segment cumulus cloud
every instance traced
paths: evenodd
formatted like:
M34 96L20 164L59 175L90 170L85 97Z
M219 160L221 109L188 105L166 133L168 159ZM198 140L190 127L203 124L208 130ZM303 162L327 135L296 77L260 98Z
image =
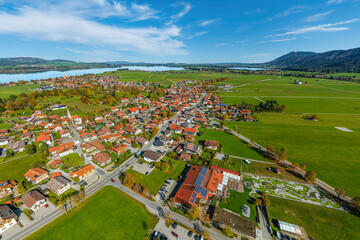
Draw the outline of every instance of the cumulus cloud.
M301 28L293 31L290 31L283 33L272 35L266 36L268 37L272 37L283 36L292 35L303 34L311 32L328 32L345 31L349 29L348 27L338 27L336 26L349 24L351 23L358 22L360 19L351 19L351 20L339 22L335 23L325 24L314 26Z
M53 10L45 11L29 7L20 8L17 13L12 13L0 12L0 34L8 34L17 35L34 39L57 42L66 42L77 43L95 46L110 46L120 50L134 51L147 54L160 55L177 55L186 54L186 51L182 49L183 43L174 38L180 36L180 28L176 26L171 26L160 28L152 27L134 28L130 28L111 26L99 23L95 21L86 19L80 16L70 14Z

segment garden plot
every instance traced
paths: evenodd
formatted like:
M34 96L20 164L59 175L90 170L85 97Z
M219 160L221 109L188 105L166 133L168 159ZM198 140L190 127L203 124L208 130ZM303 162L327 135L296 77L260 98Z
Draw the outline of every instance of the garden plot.
M313 186L308 185L304 185L289 181L289 182L276 179L264 178L246 175L244 178L245 184L247 186L251 185L251 189L250 196L255 197L259 197L259 191L263 191L270 195L303 202L306 203L337 209L342 208L339 204L335 202L323 193Z

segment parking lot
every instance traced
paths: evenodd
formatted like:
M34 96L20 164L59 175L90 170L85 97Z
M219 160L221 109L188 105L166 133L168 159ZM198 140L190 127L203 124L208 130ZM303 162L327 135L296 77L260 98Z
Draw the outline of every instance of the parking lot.
M166 227L164 219L161 218L158 223L156 227L155 226L155 231L159 231L163 234L170 240L180 240L178 239L185 240L192 240L196 239L193 237L197 234L195 233L194 232L190 238L188 235L189 230L186 229L178 225L177 226L175 230L171 225L169 228ZM175 232L178 236L178 237L173 236L171 232Z
M164 200L162 196L160 196L165 194L163 193L167 192L169 197L170 193L171 194L175 187L177 182L175 180L171 180L167 179L162 188L157 194L155 197L155 201L156 201L163 204L164 202ZM164 190L165 188L165 191Z
M142 164L136 163L133 164L133 170L134 170L141 173L145 175L149 175L154 169L154 167L153 166L148 164L144 162Z

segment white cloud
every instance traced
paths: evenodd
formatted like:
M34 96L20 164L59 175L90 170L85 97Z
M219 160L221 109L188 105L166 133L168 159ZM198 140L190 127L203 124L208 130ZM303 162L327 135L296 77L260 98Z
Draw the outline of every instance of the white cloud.
M192 8L192 5L189 3L182 2L174 5L172 6L177 6L182 5L183 7L183 9L179 12L178 13L171 16L171 19L177 19L181 18L187 14Z
M202 32L197 32L191 35L186 37L188 39L192 39L192 38L204 35L208 33L207 31L200 31Z
M211 24L216 22L220 20L221 19L218 18L214 19L206 20L198 22L198 25L204 27Z
M273 35L265 36L268 37L273 37L282 36L293 35L302 34L310 32L329 32L344 31L350 29L346 27L334 27L336 26L348 24L356 22L358 22L360 19L353 19L351 20L335 23L328 24L324 24L310 27L306 27L292 31L287 32Z
M308 16L305 20L309 22L322 20L324 17L332 13L333 11L334 10L329 10L329 11L321 13L316 14L311 16Z
M73 52L77 53L81 53L88 54L93 53L91 51L87 51L74 49L70 48L62 48L62 49Z
M298 38L293 37L295 38L288 38L280 39L276 39L265 41L261 41L257 43L264 43L279 42L283 42L296 40Z
M344 2L344 0L330 0L326 3L329 4L339 4Z
M161 28L150 27L136 28L123 28L106 25L74 15L69 14L65 12L51 11L45 11L28 7L23 7L17 14L0 12L0 34L6 34L17 35L33 39L57 42L68 42L77 43L94 46L110 46L119 50L134 51L147 54L158 55L179 55L188 53L181 47L185 47L183 43L175 39L180 36L180 28L176 26L172 26Z
M279 13L272 18L269 19L272 20L279 18L285 17L291 15L291 14L301 12L304 8L305 10L305 6L299 5L295 6L294 6L280 13Z

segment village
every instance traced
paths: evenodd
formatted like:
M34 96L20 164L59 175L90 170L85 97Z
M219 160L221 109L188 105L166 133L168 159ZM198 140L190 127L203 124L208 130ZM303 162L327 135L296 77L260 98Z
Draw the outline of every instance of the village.
M210 231L200 227L194 239L209 238L209 234L224 234L228 237L237 236L249 239L261 239L266 214L260 207L254 208L250 202L243 205L241 214L220 208L218 199L228 198L233 191L241 193L247 192L249 187L244 186L243 175L239 169L235 171L213 165L200 156L209 155L224 162L227 156L221 152L221 143L210 138L203 141L198 141L202 129L210 129L224 132L222 120L241 121L254 121L252 111L241 106L222 104L221 97L207 91L212 86L209 80L179 82L166 88L158 88L157 100L150 96L156 83L136 82L120 82L110 77L78 77L74 78L65 76L64 78L38 82L48 84L40 91L55 91L64 89L89 88L96 84L106 89L130 89L138 95L130 98L120 97L120 103L105 110L87 115L76 115L79 110L69 109L65 102L51 105L46 109L36 110L30 115L23 115L16 118L3 117L4 121L11 122L12 128L1 130L0 144L2 157L14 159L25 154L40 154L40 158L33 167L24 171L22 179L9 179L0 183L1 218L0 233L6 239L20 239L20 233L56 211L68 211L86 198L89 189L109 184L121 184L147 199L155 200L161 206L168 206L172 210L185 216L193 214L193 219L201 218L201 225L212 226ZM304 229L284 222L279 228L284 235L295 238L308 239ZM137 179L153 178L155 171L172 174L158 179L158 186L147 185ZM175 229L167 236L158 229L154 231L152 238L166 239L176 236ZM266 195L257 196L256 206L267 201ZM182 239L191 238L193 231L187 231ZM162 216L167 223L169 216ZM159 211L164 212L160 206ZM246 160L245 164L251 163Z

